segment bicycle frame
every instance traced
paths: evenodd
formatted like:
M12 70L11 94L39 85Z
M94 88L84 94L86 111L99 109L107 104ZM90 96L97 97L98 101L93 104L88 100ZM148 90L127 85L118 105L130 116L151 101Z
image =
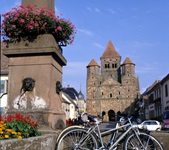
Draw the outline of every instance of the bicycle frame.
M113 132L114 133L118 131L123 128L128 127L128 129L123 132L116 140L115 138L114 144L113 142L111 146L110 144L109 150L111 150L116 147L119 142L128 134L131 130L135 132L136 136L139 138L137 135L139 134L138 126L136 125L132 125L130 121L129 123L128 123L124 125L118 126L115 128L105 131L101 132L100 129L99 125L97 122L96 125L94 127L90 127L87 131L87 135L85 136L84 137L80 142L79 140L79 144L80 144L85 141L86 138L87 140L88 135L93 134L91 133L95 133L97 137L100 141L101 143L101 147L98 148L101 149L105 148L105 145L104 147L102 136L110 134ZM141 142L140 139L139 141ZM96 132L97 131L99 132Z

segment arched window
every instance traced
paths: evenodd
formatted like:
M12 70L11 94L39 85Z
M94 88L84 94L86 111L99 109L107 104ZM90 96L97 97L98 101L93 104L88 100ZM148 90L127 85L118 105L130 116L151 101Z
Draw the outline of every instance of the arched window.
M117 64L115 64L115 68L117 68Z
M112 93L110 93L110 98L112 98Z
M114 68L114 64L112 64L112 68Z

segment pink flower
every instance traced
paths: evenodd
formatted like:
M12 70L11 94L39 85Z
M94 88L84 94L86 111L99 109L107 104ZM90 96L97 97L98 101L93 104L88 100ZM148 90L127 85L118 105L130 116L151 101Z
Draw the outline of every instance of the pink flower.
M34 24L35 27L39 26L37 22L35 23Z
M16 28L16 25L10 25L14 28Z
M23 23L26 21L23 19L21 19L20 22Z
M18 20L18 17L14 17L13 20L14 21Z
M28 25L28 29L33 29L33 27L34 26Z
M34 20L33 22L31 19L30 24L34 24Z
M19 14L17 13L16 12L15 17L19 17Z
M62 31L62 29L59 25L57 28L58 31Z

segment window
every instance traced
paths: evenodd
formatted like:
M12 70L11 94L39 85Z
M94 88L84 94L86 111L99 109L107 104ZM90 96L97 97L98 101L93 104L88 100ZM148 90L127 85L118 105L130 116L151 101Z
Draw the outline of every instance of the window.
M115 63L116 64L112 64L112 68L117 68L117 64Z
M105 64L105 68L110 68L110 65L109 64Z
M110 98L112 98L112 93L110 93Z
M115 68L117 68L117 64L115 64Z
M168 97L168 87L166 83L165 88L165 96Z
M6 92L5 85L5 80L1 80L0 89L0 93L5 93Z
M112 68L114 68L114 64L112 64Z

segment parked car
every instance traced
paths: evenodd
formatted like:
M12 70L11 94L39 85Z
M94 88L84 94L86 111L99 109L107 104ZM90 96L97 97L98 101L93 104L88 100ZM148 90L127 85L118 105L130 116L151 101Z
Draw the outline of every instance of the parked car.
M162 123L162 129L169 129L169 111L165 111L163 114Z
M144 129L145 128L149 131L160 131L162 127L159 121L153 120L146 120L144 121L138 126L143 127L144 125Z

